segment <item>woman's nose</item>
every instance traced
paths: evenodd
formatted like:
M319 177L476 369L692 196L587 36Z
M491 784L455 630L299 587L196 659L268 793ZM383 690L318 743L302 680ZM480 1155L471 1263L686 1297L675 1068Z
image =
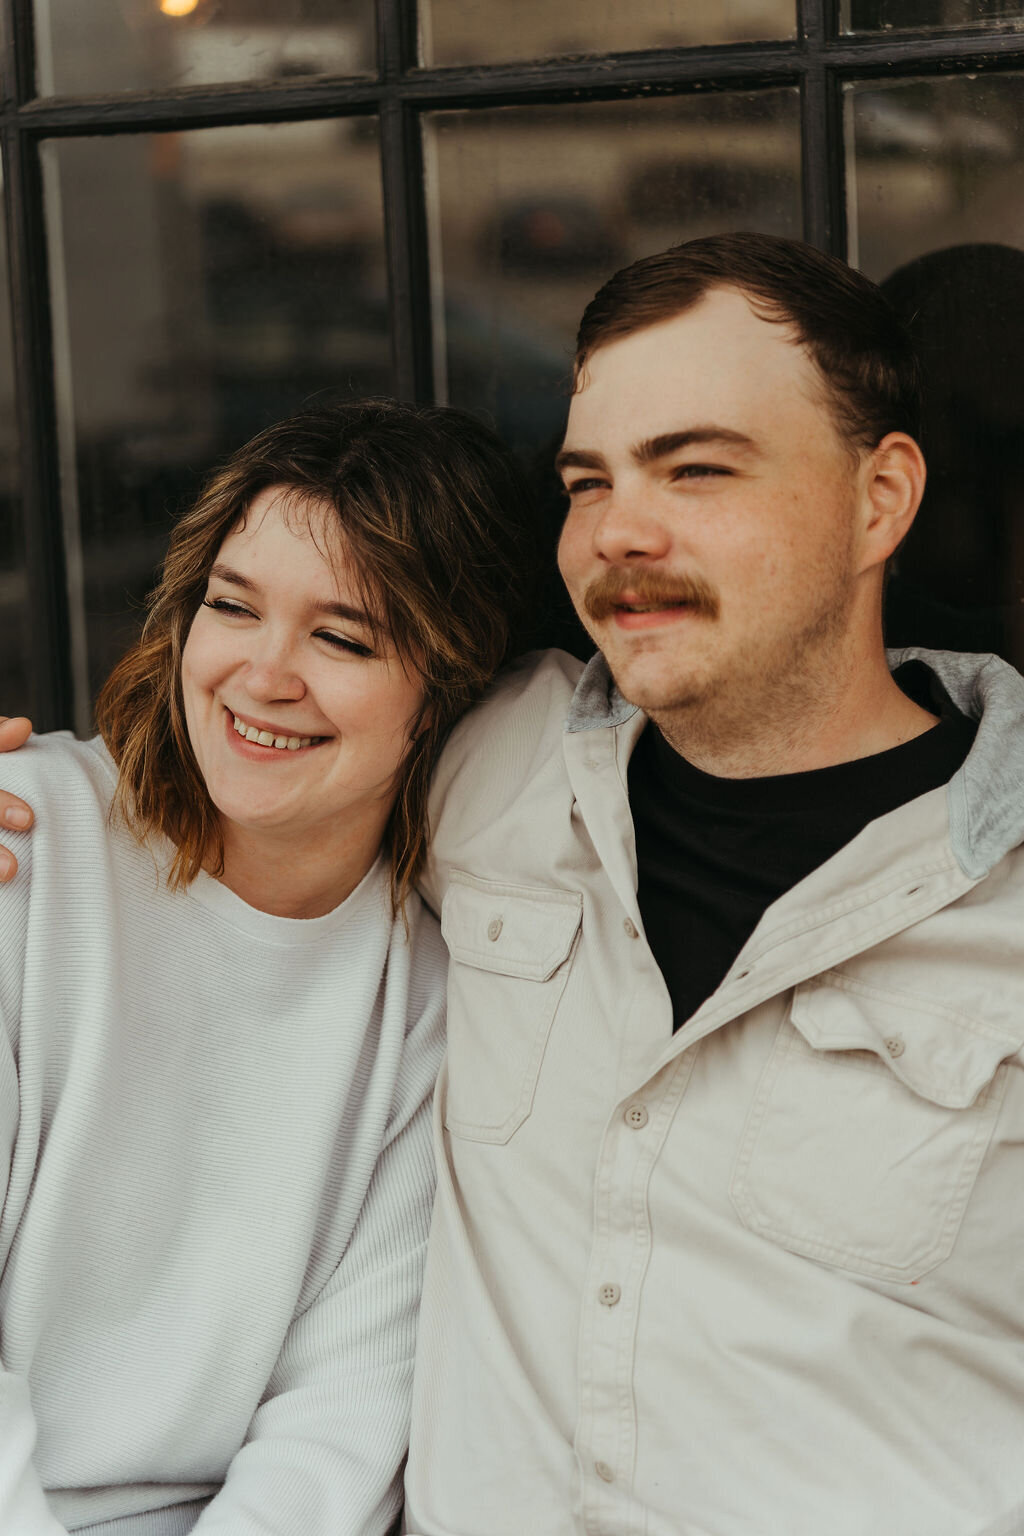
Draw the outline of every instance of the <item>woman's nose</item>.
M266 701L277 699L297 700L305 695L306 686L289 645L270 636L263 636L250 658L244 674L244 683L251 696L255 699Z

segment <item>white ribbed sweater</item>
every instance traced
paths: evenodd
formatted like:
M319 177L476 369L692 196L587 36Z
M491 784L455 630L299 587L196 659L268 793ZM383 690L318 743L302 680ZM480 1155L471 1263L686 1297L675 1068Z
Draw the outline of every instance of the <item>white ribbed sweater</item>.
M38 830L15 841L22 870L0 904L0 1526L1 1536L48 1536L69 1528L106 1536L342 1536L385 1531L399 1504L399 1466L406 1442L415 1323L432 1184L430 1094L442 1047L445 954L434 920L414 902L409 912L413 949L390 913L385 872L378 866L338 910L306 922L259 913L204 875L185 893L169 894L155 856L106 823L115 772L103 746L62 737L39 738L9 763L7 784L36 807Z

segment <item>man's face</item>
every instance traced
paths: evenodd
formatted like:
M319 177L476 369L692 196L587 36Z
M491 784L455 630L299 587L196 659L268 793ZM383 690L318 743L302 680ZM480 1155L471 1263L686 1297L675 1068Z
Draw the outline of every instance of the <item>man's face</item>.
M606 657L623 695L657 717L714 703L728 711L764 709L794 675L820 673L848 628L856 583L859 468L837 428L818 373L787 327L759 319L738 289L718 289L689 311L598 349L587 363L583 387L573 396L560 467L570 500L559 548L559 566L581 620Z

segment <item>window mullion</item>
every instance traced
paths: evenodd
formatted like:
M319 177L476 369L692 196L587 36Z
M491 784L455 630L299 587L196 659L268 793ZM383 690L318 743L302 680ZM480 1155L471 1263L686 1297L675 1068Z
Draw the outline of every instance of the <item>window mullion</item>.
M432 398L433 371L427 224L419 114L415 108L404 103L397 88L405 71L416 64L416 39L410 16L411 8L401 0L378 0L378 66L382 82L380 133L386 249L390 300L393 365L396 392L400 398L427 402Z
M801 89L802 172L804 236L812 245L845 259L847 249L841 80L827 62L826 45L836 36L838 21L838 0L798 0L798 27L805 63Z

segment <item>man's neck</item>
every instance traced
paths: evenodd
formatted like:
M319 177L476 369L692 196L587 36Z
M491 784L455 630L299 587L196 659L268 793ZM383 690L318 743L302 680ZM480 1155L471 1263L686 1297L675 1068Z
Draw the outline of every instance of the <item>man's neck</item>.
M871 668L858 669L844 688L813 689L788 681L755 700L718 697L682 709L649 713L670 745L695 767L722 778L758 778L810 771L875 755L917 737L937 723L937 717L905 695L890 675L883 654Z

